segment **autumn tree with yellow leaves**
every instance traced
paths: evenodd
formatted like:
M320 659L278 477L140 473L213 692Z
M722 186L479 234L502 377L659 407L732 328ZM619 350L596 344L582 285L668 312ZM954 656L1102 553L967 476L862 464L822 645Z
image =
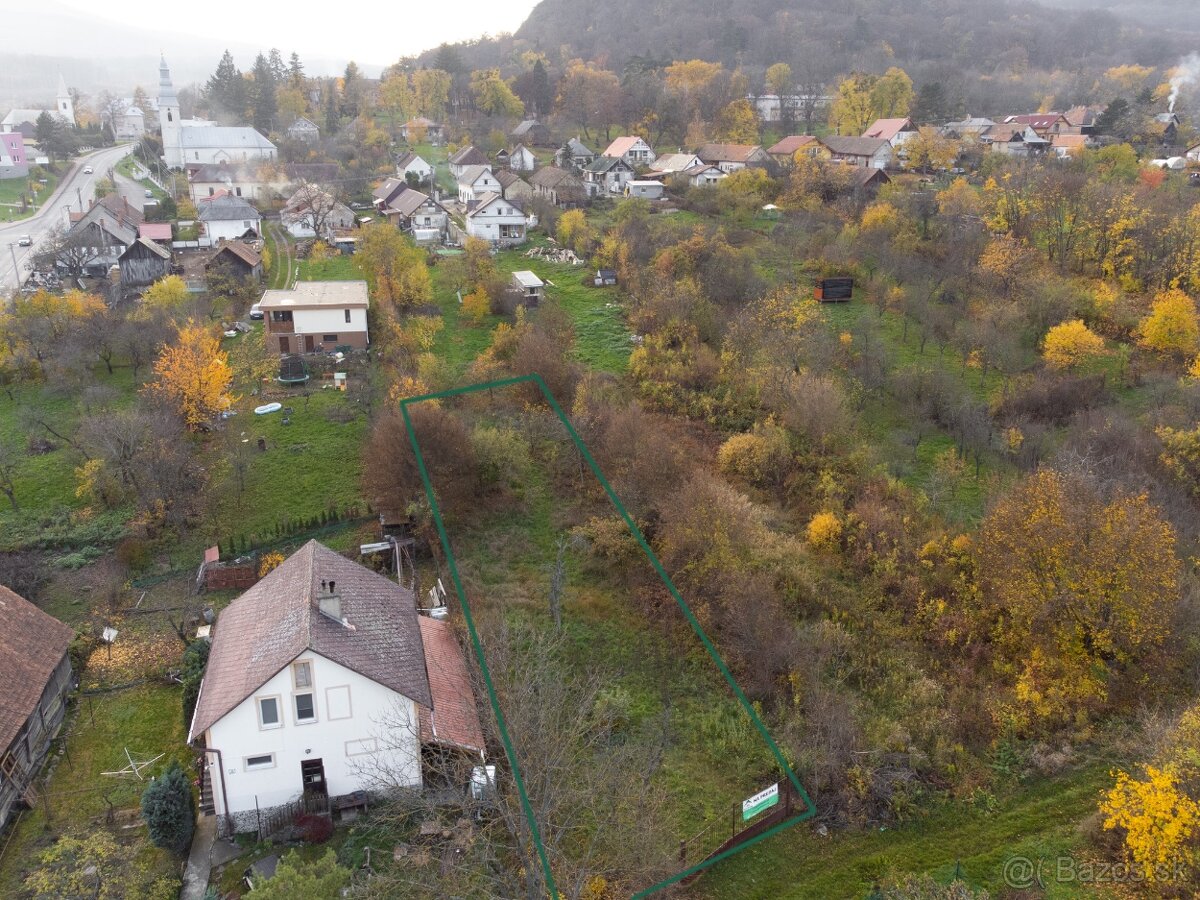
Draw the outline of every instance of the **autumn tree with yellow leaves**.
M1013 683L1013 701L1000 713L1023 728L1063 724L1086 718L1107 699L1111 682L1137 674L1166 637L1179 597L1175 531L1144 494L1104 497L1088 480L1042 469L1001 499L983 522L977 545L979 579L997 647L997 667Z
M1095 359L1105 353L1104 339L1090 330L1082 320L1077 319L1059 323L1050 329L1043 340L1043 358L1049 367L1056 369L1071 369Z
M1195 301L1180 289L1172 288L1156 295L1149 314L1138 324L1138 339L1141 346L1166 354L1188 356L1195 354L1200 345L1200 328Z
M231 393L233 374L226 351L221 350L219 341L211 329L190 320L179 329L176 342L163 347L153 367L156 378L148 387L151 392L163 399L178 411L189 429L197 429L212 421L231 406L235 399Z

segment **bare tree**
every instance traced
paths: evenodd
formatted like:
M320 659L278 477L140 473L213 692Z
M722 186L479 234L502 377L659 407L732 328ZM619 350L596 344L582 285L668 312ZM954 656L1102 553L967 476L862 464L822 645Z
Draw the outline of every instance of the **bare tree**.
M34 267L38 269L63 268L69 275L77 277L83 274L87 266L99 259L107 248L93 244L85 233L73 233L60 225L54 228L41 243L38 252L32 256Z
M611 674L597 668L580 670L563 634L533 625L509 623L500 615L478 621L494 685L519 762L523 783L559 895L574 900L601 878L614 894L631 894L667 877L674 868L663 808L663 792L655 778L667 737L658 722L641 732L630 725L620 702L614 702ZM464 785L472 760L452 752L432 754L425 748L426 790L395 792L381 814L385 820L408 821L414 814L457 823L455 829L471 829L470 839L456 839L442 859L440 872L389 868L366 884L362 897L453 896L466 891L473 896L540 899L549 893L536 845L512 773L500 764L493 796L475 801ZM411 726L405 717L382 723L383 741ZM488 747L501 747L497 724L490 715L483 721ZM441 779L443 790L433 789Z
M16 469L19 458L17 451L9 444L5 442L0 442L0 493L7 497L14 511L20 509L16 496Z
M295 223L310 229L320 238L330 238L333 233L333 218L342 204L338 198L337 189L332 186L325 186L302 180L299 187L288 201L282 213L284 223Z

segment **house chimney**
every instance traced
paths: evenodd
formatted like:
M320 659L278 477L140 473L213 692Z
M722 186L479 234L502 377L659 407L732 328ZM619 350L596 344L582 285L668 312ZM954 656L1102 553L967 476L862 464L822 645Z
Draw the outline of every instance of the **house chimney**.
M340 624L344 624L341 613L340 595L331 591L327 592L323 590L316 598L318 610L321 614ZM325 583L322 582L323 589ZM332 582L330 585L332 589Z

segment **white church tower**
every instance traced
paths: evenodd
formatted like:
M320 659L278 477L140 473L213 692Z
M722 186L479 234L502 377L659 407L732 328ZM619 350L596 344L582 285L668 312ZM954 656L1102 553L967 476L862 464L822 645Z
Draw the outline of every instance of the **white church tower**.
M181 142L180 108L171 80L169 69L164 56L160 61L159 106L159 119L164 150L163 159L168 168L182 168L184 163Z
M72 126L77 125L72 99L64 78L60 72L59 76L56 103L56 113Z

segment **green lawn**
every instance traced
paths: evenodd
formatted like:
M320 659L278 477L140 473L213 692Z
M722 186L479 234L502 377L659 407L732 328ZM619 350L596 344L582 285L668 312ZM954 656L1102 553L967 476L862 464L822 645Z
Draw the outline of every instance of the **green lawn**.
M285 232L277 224L269 223L264 229L264 235L266 246L269 251L272 264L268 277L267 287L271 289L286 289L290 286L292 259L291 260L292 246Z
M1044 871L1054 872L1056 859L1070 856L1080 862L1088 854L1078 824L1095 811L1100 790L1110 782L1107 763L1093 763L1075 772L1015 787L1010 795L1001 797L993 812L950 801L932 808L927 818L897 828L845 833L834 831L824 838L804 822L720 863L698 881L699 894L715 899L728 897L788 900L804 898L865 898L876 878L892 873L929 873L943 883L953 879L957 865L964 881L1003 897L1003 864L1015 855L1050 861ZM1055 898L1097 896L1096 886L1046 881L1047 891L1036 895Z
M106 776L101 773L127 768L126 748L138 763L166 753L150 770L150 774L161 772L172 758L188 765L191 755L185 748L179 688L148 684L122 691L77 698L64 730L66 753L59 759L51 781L45 803L23 815L0 864L0 897L19 897L24 876L36 865L36 854L63 831L78 832L101 826L110 807L118 812L137 810L145 783L132 776ZM176 875L178 863L166 853L144 841L145 831L135 830L131 833L143 840L136 860L153 870ZM135 813L122 814L121 822L136 821Z
M6 498L0 498L0 549L10 549L35 539L42 530L45 518L61 511L78 509L82 504L75 495L76 481L74 470L83 460L64 440L39 430L37 435L50 441L56 448L40 455L28 452L29 432L22 418L22 408L36 408L60 434L72 438L81 414L78 398L53 391L41 384L25 384L13 387L11 397L0 391L0 443L16 452L15 497L19 508L14 510ZM110 376L102 366L94 369L90 376L91 385L108 387L116 391L118 406L134 403L135 387L129 368L119 368Z
M337 254L323 261L314 261L303 259L297 261L297 281L332 281L363 280L364 277L353 256Z
M545 290L549 299L560 303L570 316L575 326L575 358L591 369L619 374L626 370L632 346L620 301L621 293L618 287L590 287L590 276L594 273L585 265L558 264L525 257L525 248L500 252L496 258L498 269L507 275L516 270L530 270L547 283Z
M30 197L31 178L14 178L0 180L0 222L18 221L30 217L43 206L43 198L49 198L56 188L60 177L46 170L44 176L48 184L40 185L41 189L33 198L35 206L24 211L20 209L20 196Z

